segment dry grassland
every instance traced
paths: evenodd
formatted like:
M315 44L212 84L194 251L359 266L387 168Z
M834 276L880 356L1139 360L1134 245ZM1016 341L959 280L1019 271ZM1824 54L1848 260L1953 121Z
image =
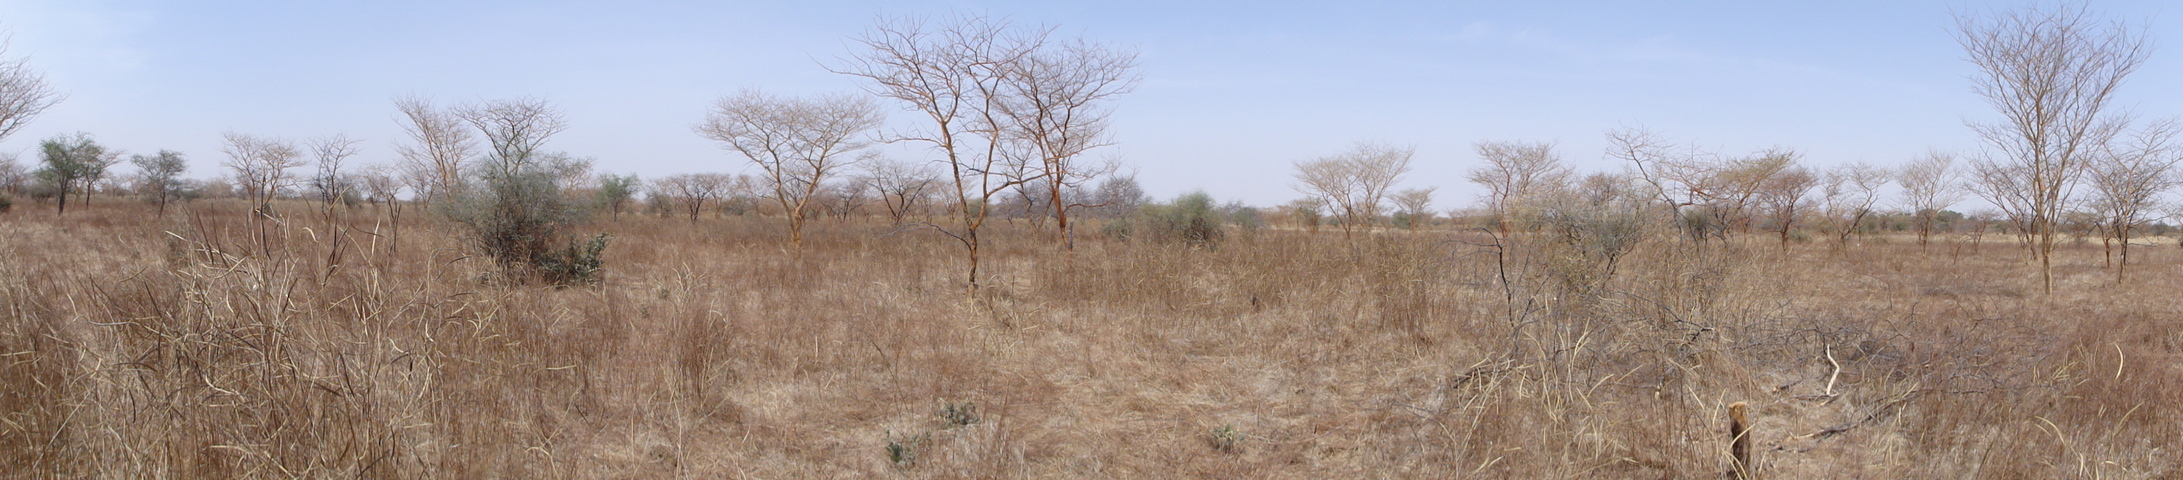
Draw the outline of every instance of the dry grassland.
M1610 268L1542 238L1452 232L1235 234L1218 249L1087 239L1065 254L1043 233L1001 227L990 233L991 287L972 298L959 287L959 249L943 237L864 221L817 221L801 253L790 248L777 218L673 219L627 216L583 227L616 234L601 287L502 285L450 226L415 219L396 237L369 208L329 220L302 207L279 221L254 224L235 206L206 202L156 221L149 207L114 202L55 216L31 207L0 215L0 478L1720 478L1730 472L1726 405L1749 403L1756 478L2183 478L2183 270L2183 254L2169 241L2133 252L2143 262L2118 286L2095 244L2065 248L2054 294L2042 295L2023 250L2010 245L1864 243L1837 250L1827 243L1694 246L1656 234Z

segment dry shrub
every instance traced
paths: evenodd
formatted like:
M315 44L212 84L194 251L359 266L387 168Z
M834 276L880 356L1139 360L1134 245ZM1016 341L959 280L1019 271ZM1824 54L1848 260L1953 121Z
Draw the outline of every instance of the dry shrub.
M1476 231L1371 232L1352 239L1278 230L1230 238L1220 247L1090 240L1067 252L1042 233L998 223L988 231L992 282L974 298L963 293L957 247L942 237L860 219L814 221L803 249L790 248L773 217L666 219L632 215L577 227L614 233L613 268L598 287L564 289L491 281L499 267L449 224L407 220L399 249L374 210L253 225L243 205L201 202L162 222L144 205L94 204L64 219L21 210L0 217L0 477L909 478L1137 477L1284 478L1702 478L1728 472L1725 405L1749 403L1757 477L2173 478L2183 429L2181 335L2163 322L2183 315L2167 277L2114 286L2093 249L2062 251L2056 295L2028 295L2023 254L2006 246L1924 255L1911 243L1792 249L1649 234L1606 266L1597 239L1550 230L1502 235ZM2148 253L2143 271L2174 267L2179 254L2166 248Z

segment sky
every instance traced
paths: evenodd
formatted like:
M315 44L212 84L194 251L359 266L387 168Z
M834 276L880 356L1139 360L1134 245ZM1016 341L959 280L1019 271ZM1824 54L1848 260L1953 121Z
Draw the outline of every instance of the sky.
M8 58L25 58L68 98L0 145L29 163L39 140L78 131L133 154L173 149L188 155L192 178L222 174L221 134L234 132L299 140L338 134L367 140L356 164L392 162L402 136L391 99L416 94L447 104L528 97L543 98L564 111L571 125L548 148L597 159L597 170L650 176L694 172L753 173L756 167L692 132L714 100L747 88L792 96L862 91L855 79L826 71L853 51L847 40L883 17L985 14L1139 52L1141 83L1113 102L1113 145L1087 155L1119 161L1156 198L1203 190L1221 200L1271 206L1296 199L1293 163L1341 153L1362 140L1415 146L1417 154L1403 188L1436 187L1439 206L1469 205L1482 192L1462 177L1478 164L1473 145L1485 141L1552 141L1567 162L1586 172L1624 169L1603 155L1607 130L1640 125L1689 145L1730 155L1783 146L1801 152L1809 165L1896 164L1934 150L1975 153L1980 147L1965 122L1991 120L1993 109L1970 91L1971 68L1950 34L1955 15L2024 5L2013 2L1836 1L1832 2L1513 2L839 1L284 1L0 0L0 28L9 34ZM2090 2L2091 7L2149 33L2157 49L2119 95L2117 106L2143 118L2183 115L2183 48L2183 17L2159 1ZM886 104L893 124L911 126L918 115ZM895 147L890 156L929 160L925 150Z

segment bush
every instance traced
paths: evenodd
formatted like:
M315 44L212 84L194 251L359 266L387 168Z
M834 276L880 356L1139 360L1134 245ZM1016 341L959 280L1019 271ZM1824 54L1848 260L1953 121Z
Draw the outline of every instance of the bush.
M611 239L610 235L603 233L585 242L570 241L566 248L533 259L532 263L537 267L542 279L556 285L585 285L598 283L603 266L601 255Z
M0 195L0 213L7 213L12 207L12 200L10 196L4 195Z
M563 193L567 170L583 167L564 158L547 155L540 164L516 163L504 168L481 168L474 175L477 185L466 189L441 207L446 216L467 226L477 245L502 266L510 278L518 281L536 279L562 285L595 283L601 264L599 257L610 239L603 234L587 242L564 241L564 228L582 218L584 212L567 199Z
M1202 191L1183 195L1168 203L1145 205L1130 217L1109 223L1101 230L1104 234L1117 239L1138 239L1159 242L1178 242L1194 247L1214 248L1224 239L1223 229L1230 215L1215 207L1212 198ZM1255 219L1255 210L1250 217Z

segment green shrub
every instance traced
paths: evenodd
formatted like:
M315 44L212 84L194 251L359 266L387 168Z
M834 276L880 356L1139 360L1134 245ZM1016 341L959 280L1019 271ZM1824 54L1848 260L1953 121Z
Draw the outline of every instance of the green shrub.
M582 169L584 165L561 156L541 156L526 162L507 162L495 168L480 168L472 175L476 185L463 191L440 207L444 215L468 227L475 242L485 253L501 265L509 278L516 281L541 280L560 285L595 283L601 264L599 256L611 239L603 234L584 243L565 239L565 227L581 219L585 212L564 196L564 185L571 169Z
M1102 233L1113 238L1127 240L1141 240L1165 243L1178 242L1195 247L1214 248L1223 240L1227 214L1216 208L1211 197L1202 191L1182 195L1169 203L1145 205L1130 217L1111 222L1102 228Z
M557 285L585 285L598 283L603 266L601 255L611 239L610 235L603 233L585 242L570 241L566 248L540 256L532 261L544 281Z

